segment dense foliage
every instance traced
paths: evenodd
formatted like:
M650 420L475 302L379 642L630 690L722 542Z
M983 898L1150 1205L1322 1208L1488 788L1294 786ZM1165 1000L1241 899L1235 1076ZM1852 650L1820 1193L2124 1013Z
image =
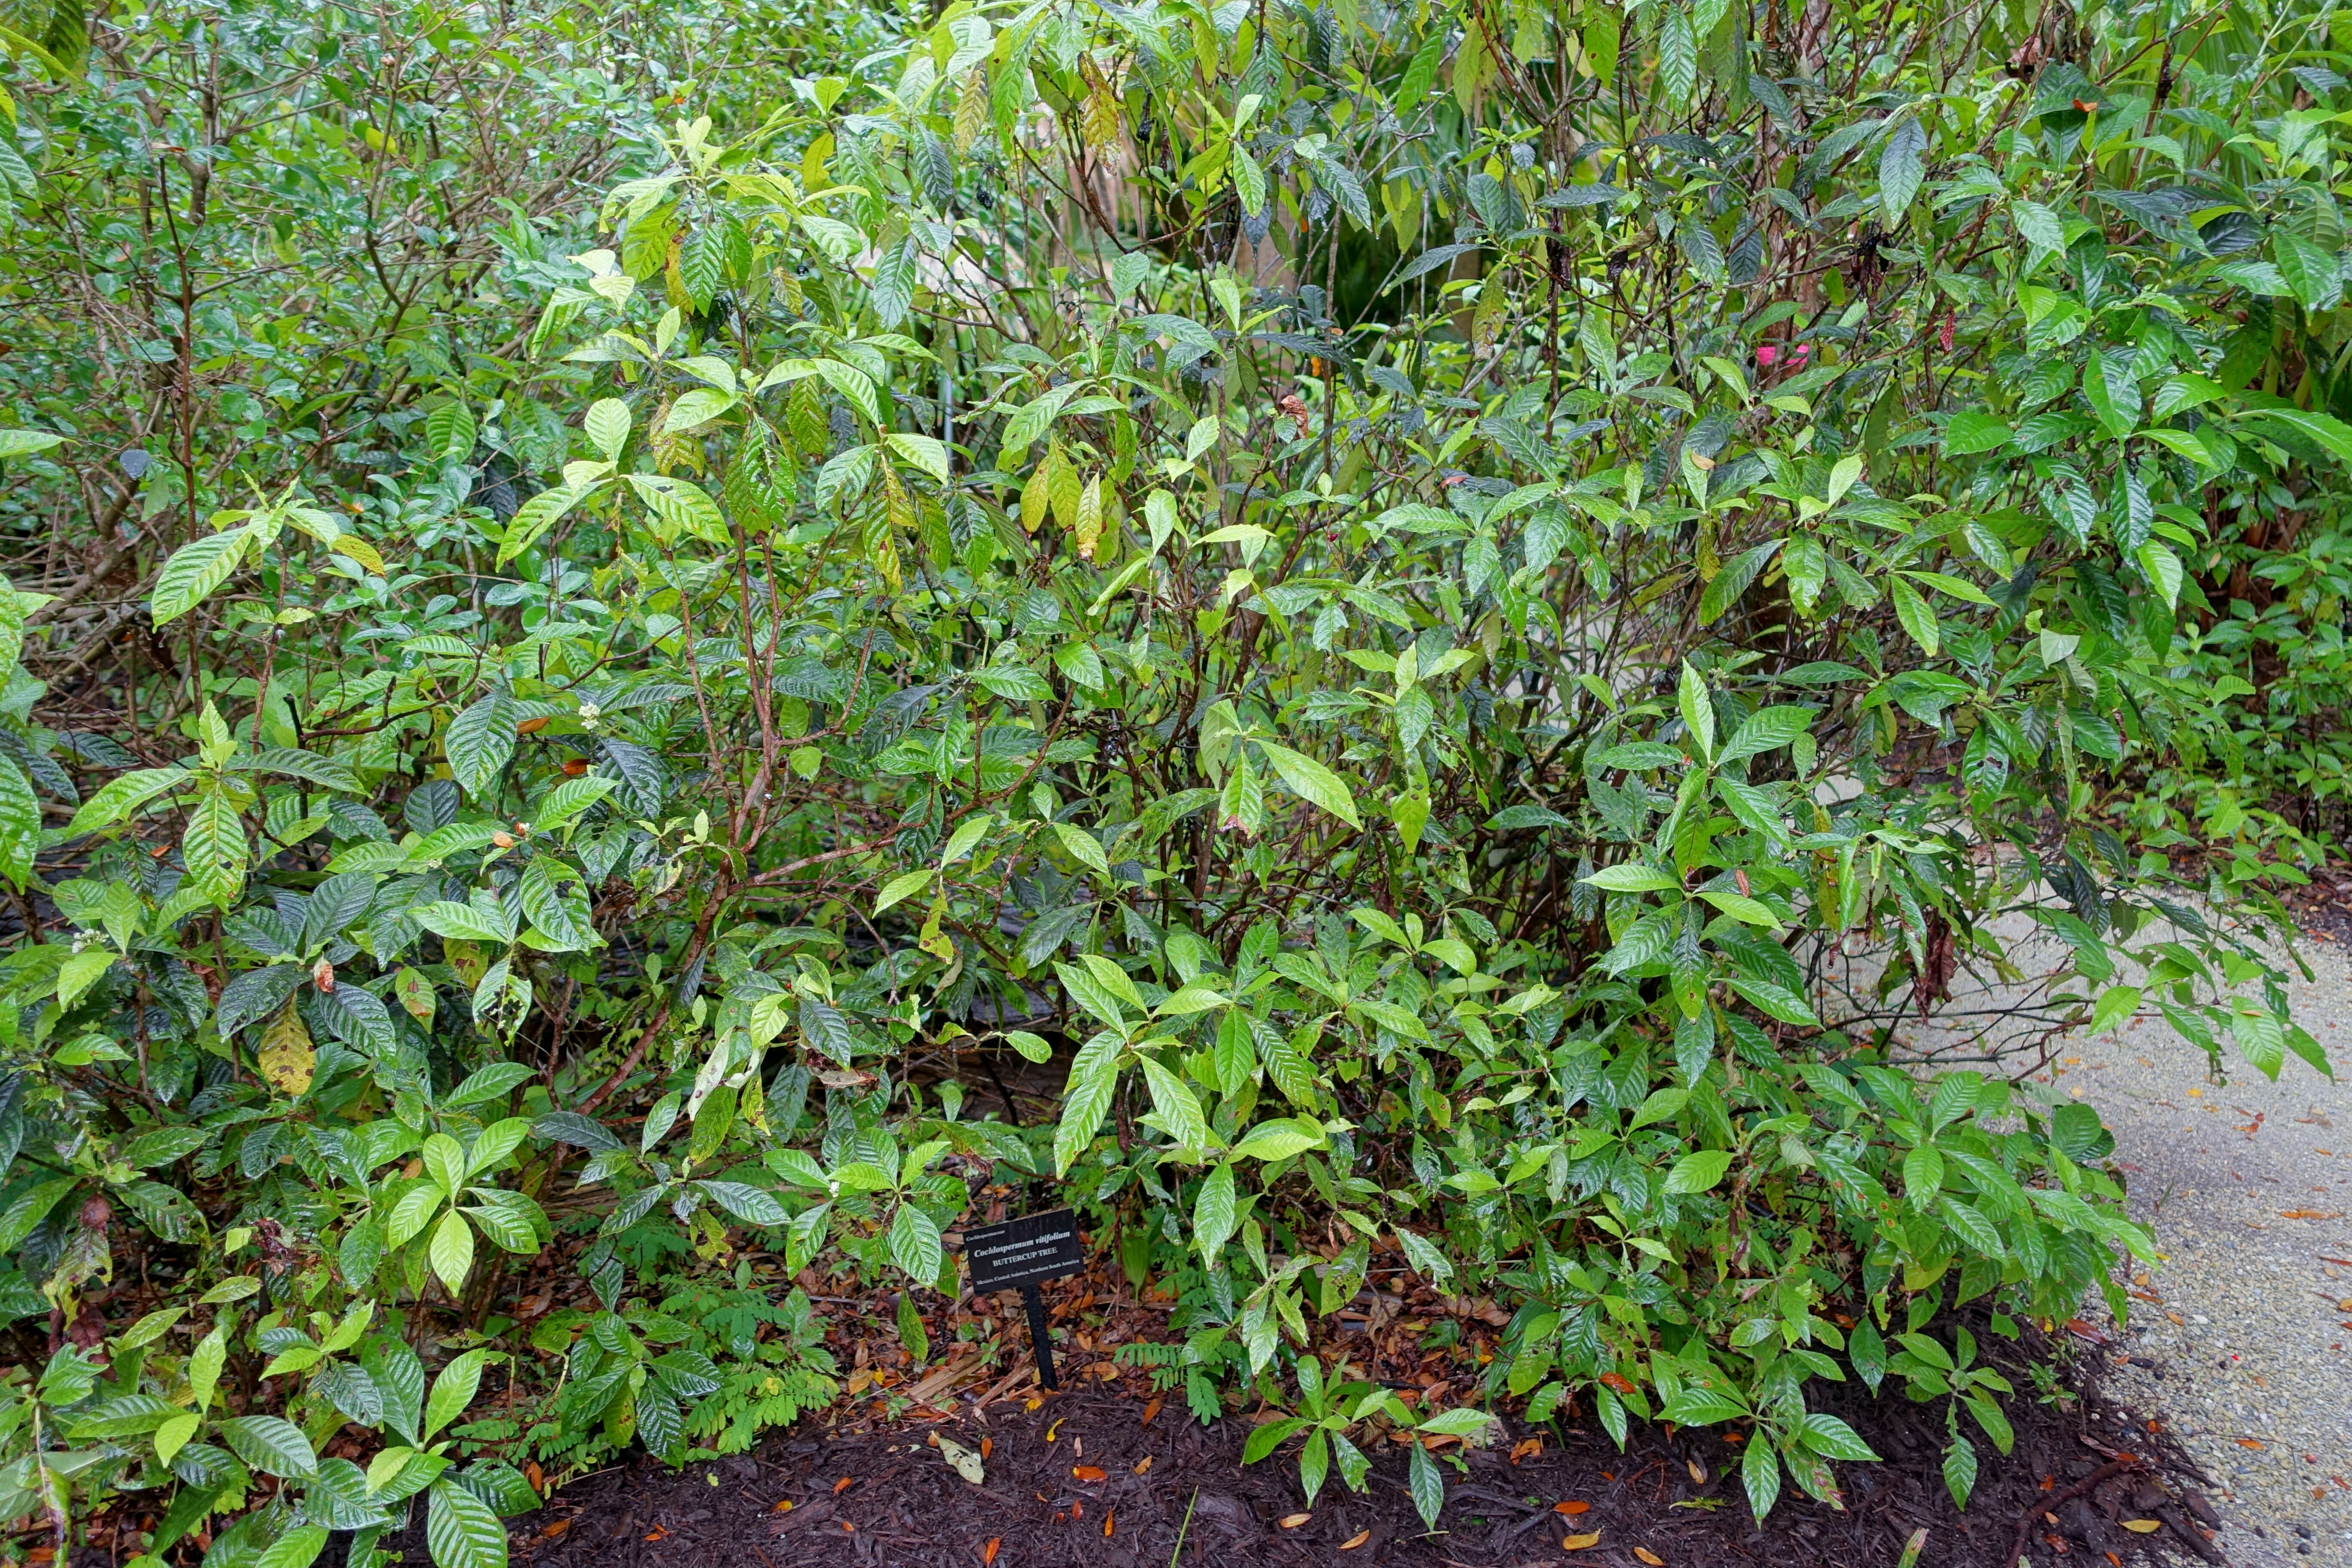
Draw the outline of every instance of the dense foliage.
M116 1496L156 1518L134 1550L299 1568L340 1528L369 1545L419 1497L443 1568L503 1561L499 1513L632 1441L664 1458L740 1447L837 1390L804 1279L897 1287L900 1342L921 1361L961 1222L1021 1194L1077 1206L1097 1246L1177 1302L1159 1366L1201 1415L1274 1406L1250 1448L1360 1486L1368 1429L1481 1436L1484 1409L1739 1425L1755 1511L1874 1455L1807 1388L1849 1375L1947 1405L1955 1498L2009 1426L1958 1310L2063 1318L2147 1237L2125 1217L2097 1116L2032 1078L2063 1031L2152 1011L2213 1061L2324 1063L2264 955L2265 879L2322 852L2344 826L2343 237L2335 195L2341 23L2321 10L1732 5L950 5L937 16L424 12L278 1L94 16L85 58L26 54L7 147L8 682L0 707L0 864L18 890L0 1016L0 1304L48 1356L7 1384L0 1509L63 1535ZM1471 1408L1420 1408L1350 1369L1326 1321L1399 1271L1507 1312ZM1923 1065L1904 1044L1967 971L2020 998ZM997 1071L1026 1057L1065 1086L1051 1125L1023 1127ZM1412 1447L1414 1496L1436 1518L1443 1461Z

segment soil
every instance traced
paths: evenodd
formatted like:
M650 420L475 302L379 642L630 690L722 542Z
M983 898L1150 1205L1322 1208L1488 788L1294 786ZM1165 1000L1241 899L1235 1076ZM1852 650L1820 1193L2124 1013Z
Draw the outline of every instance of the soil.
M2327 867L2313 870L2308 885L2282 890L2282 900L2307 936L2323 942L2352 947L2352 867Z
M1247 1418L1197 1425L1180 1400L1105 1384L858 1423L851 1407L770 1437L754 1451L668 1470L646 1459L572 1482L540 1512L513 1521L514 1562L533 1568L659 1568L729 1564L779 1568L966 1564L987 1568L1135 1568L1373 1563L1460 1568L1531 1564L1893 1567L1923 1529L1919 1568L2017 1568L2020 1553L2042 1565L2227 1561L2197 1521L2211 1514L2198 1489L2209 1485L2160 1430L2084 1387L2056 1404L2023 1393L2010 1405L2018 1444L2005 1460L1979 1437L1984 1468L1966 1514L1955 1509L1939 1472L1944 1409L1837 1387L1826 1406L1847 1418L1886 1462L1839 1466L1847 1507L1838 1511L1788 1489L1763 1530L1753 1524L1738 1478L1738 1444L1721 1428L1637 1427L1622 1454L1588 1417L1509 1431L1509 1443L1439 1454L1448 1490L1436 1531L1425 1528L1410 1500L1402 1440L1379 1443L1367 1494L1352 1494L1334 1477L1312 1503L1301 1493L1293 1442L1259 1465L1241 1464ZM940 1436L986 1454L982 1484L962 1480L930 1441ZM2027 1347L1999 1345L1992 1357L2028 1392ZM2154 1519L2162 1528L2139 1534L2122 1522ZM1563 1540L1598 1537L1564 1553Z

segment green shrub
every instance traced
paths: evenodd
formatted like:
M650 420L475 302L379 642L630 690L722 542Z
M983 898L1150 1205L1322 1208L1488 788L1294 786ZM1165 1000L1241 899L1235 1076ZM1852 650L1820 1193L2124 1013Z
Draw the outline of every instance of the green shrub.
M860 1284L956 1289L949 1232L989 1184L1054 1184L1135 1280L1172 1290L1181 1348L1131 1351L1207 1419L1244 1383L1290 1411L1252 1457L1298 1436L1306 1486L1362 1481L1361 1427L1484 1434L1483 1408L1421 1412L1325 1364L1322 1324L1382 1268L1506 1307L1479 1401L1753 1428L1742 1474L1756 1513L1873 1455L1807 1391L1849 1375L1948 1400L1955 1497L2009 1430L1953 1310L2062 1318L2147 1236L2124 1216L2099 1121L2003 1055L1930 1073L1906 1058L1903 1018L1933 1018L1959 970L2037 984L2011 1014L2032 1039L2154 1010L2211 1060L2324 1062L2255 941L2278 913L2245 869L2179 879L2167 861L2238 735L2201 668L2230 638L2195 619L2221 495L2332 483L2352 429L2242 342L2255 321L2329 341L2342 300L2317 211L2343 81L2315 61L2336 21L2095 15L2084 42L2009 18L1831 9L1827 32L1718 1L1514 13L1509 38L1450 8L950 11L840 75L704 81L718 110L652 136L572 249L518 217L496 263L421 311L457 345L366 416L407 461L396 476L283 408L199 464L154 491L153 641L68 711L38 594L10 599L0 868L56 906L5 961L6 1292L70 1342L9 1386L5 1511L68 1513L117 1491L170 1494L149 1552L286 1483L215 1537L206 1563L307 1563L330 1528L379 1529L421 1490L443 1568L499 1562L522 1457L576 1470L635 1440L664 1458L733 1449L831 1394L808 1303L724 1269L744 1239ZM1067 1075L1052 1126L997 1119L963 1058L1011 1051ZM126 1247L187 1302L118 1333L87 1305ZM503 1310L559 1246L585 1293L527 1330ZM1995 921L2017 915L2067 954L2056 974L2021 976ZM12 447L60 496L76 414ZM321 1453L352 1421L376 1434L367 1466ZM1444 1478L1417 1447L1413 1495L1433 1521ZM494 1365L503 1403L457 1428Z

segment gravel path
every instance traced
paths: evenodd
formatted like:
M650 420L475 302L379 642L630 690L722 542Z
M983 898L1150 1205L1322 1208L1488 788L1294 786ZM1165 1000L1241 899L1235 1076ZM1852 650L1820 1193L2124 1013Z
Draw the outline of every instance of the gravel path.
M2238 1063L2222 1087L2204 1082L2200 1053L2171 1037L2160 1019L2141 1019L2108 1036L2082 1040L2057 1066L2056 1084L2095 1105L2115 1133L2135 1215L2153 1225L2164 1262L2133 1279L2131 1313L2105 1351L2119 1363L2111 1388L2117 1398L2165 1419L2220 1486L2223 1550L2244 1568L2352 1568L2352 967L2343 945L2315 940L2304 949L2316 978L2293 986L2295 1017L2321 1041L2342 1076L2331 1083L2291 1058L2276 1084Z

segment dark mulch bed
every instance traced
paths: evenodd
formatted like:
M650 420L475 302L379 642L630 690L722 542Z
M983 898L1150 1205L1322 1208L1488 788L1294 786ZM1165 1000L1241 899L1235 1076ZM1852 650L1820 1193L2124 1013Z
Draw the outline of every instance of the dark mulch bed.
M2285 890L2282 898L2305 934L2320 943L2352 946L2352 867L2324 867L2314 871L2307 886Z
M541 1512L514 1522L515 1560L532 1568L986 1564L1000 1568L1071 1568L1382 1563L1441 1568L1540 1563L1854 1568L1896 1564L1916 1531L1927 1531L1920 1568L2017 1568L2017 1541L2033 1565L2226 1560L2197 1527L2202 1479L2165 1435L2101 1397L2094 1385L2061 1406L2021 1396L2010 1406L2019 1443L2006 1461L1980 1441L1985 1470L1967 1514L1955 1510L1939 1474L1943 1409L1845 1387L1830 1402L1888 1462L1840 1466L1850 1506L1840 1513L1789 1490L1763 1531L1751 1522L1737 1478L1738 1446L1720 1429L1638 1430L1622 1455L1588 1418L1540 1431L1542 1449L1514 1461L1502 1447L1468 1453L1466 1475L1443 1463L1449 1489L1438 1531L1425 1530L1407 1494L1404 1447L1381 1443L1368 1495L1351 1494L1334 1479L1311 1507L1303 1499L1290 1449L1255 1467L1240 1464L1245 1420L1197 1426L1181 1405L1100 1389L1009 1400L941 1417L826 1427L811 1423L772 1436L756 1452L668 1471L646 1460L570 1484ZM935 1432L988 1454L983 1485L962 1481L926 1439ZM2013 1347L1999 1347L2020 1389L2032 1386ZM1595 1532L1598 1544L1564 1555L1563 1537ZM2161 1519L2153 1536L2123 1530L2123 1519Z

